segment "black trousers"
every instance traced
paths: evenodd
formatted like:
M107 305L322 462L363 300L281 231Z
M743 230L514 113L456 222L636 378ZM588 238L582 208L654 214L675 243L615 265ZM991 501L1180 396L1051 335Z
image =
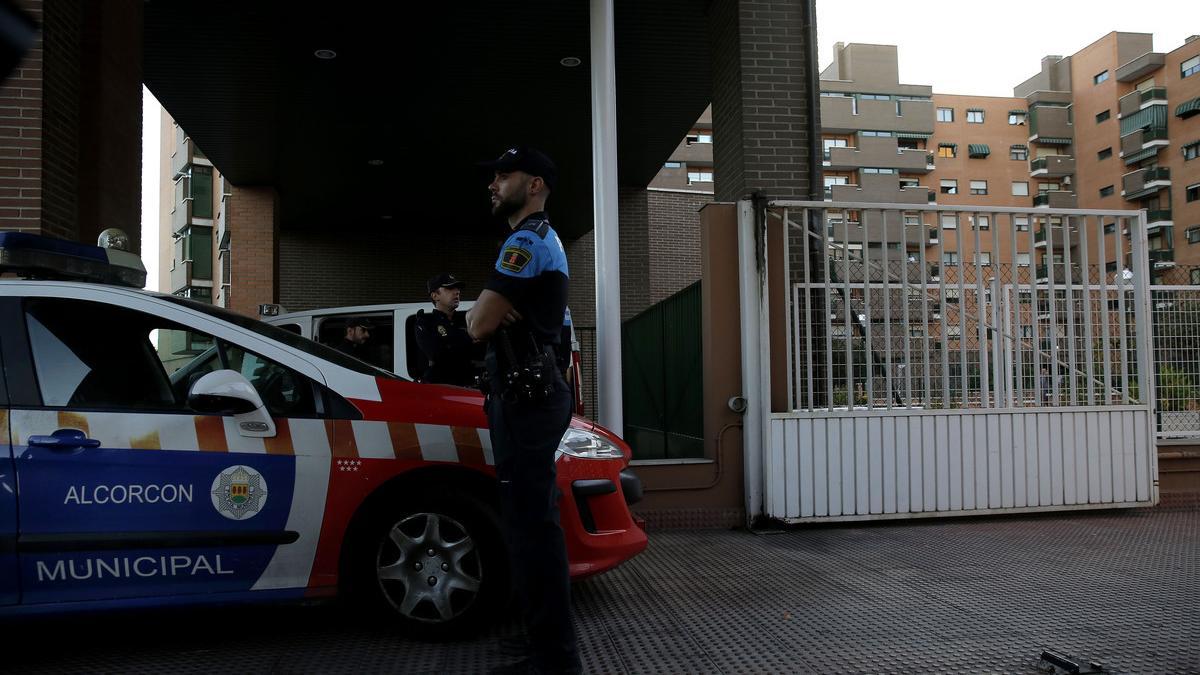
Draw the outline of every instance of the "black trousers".
M571 615L568 563L558 507L559 491L556 485L555 453L570 421L573 401L568 386L559 378L550 397L536 402L504 402L497 396L489 396L486 404L493 450L500 487L501 511L511 558L512 580L517 602L525 621L535 663L545 671L578 670L579 660Z

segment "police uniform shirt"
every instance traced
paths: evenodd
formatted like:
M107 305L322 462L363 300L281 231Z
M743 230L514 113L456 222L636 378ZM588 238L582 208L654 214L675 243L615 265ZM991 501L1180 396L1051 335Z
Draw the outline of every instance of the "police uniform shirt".
M426 382L466 386L471 384L474 378L472 360L473 342L466 330L464 316L456 311L453 318L437 309L419 314L415 327L415 337L429 364L421 379Z
M563 245L544 212L537 212L525 218L504 243L496 263L494 274L485 287L504 296L524 319L522 323L541 346L556 345L560 342L568 292L568 265Z

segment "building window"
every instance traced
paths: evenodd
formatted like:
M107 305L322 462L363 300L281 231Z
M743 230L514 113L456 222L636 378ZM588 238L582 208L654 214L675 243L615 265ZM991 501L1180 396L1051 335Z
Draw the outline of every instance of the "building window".
M939 144L938 151L938 157L947 158L954 158L956 155L956 145L952 144Z
M954 113L953 108L938 108L937 109L937 122L954 122Z
M865 137L892 137L894 132L888 131L881 131L865 130L859 132L860 136Z
M847 147L848 143L846 139L822 139L823 144L824 158L828 162L831 158L831 148L838 147Z
M1189 283L1192 285L1200 285L1200 268L1195 268L1190 271L1189 278Z
M977 109L969 109L967 112L967 123L983 124L984 120L984 111Z
M1107 109L1095 115L1096 123L1100 123L1105 121L1110 118L1110 110Z
M900 189L913 188L919 188L919 180L914 178L899 178L899 185ZM908 224L908 216L905 217L906 224ZM913 224L920 224L918 223L910 223Z
M940 182L940 192L943 194L957 194L958 190L957 179L942 179Z
M943 265L949 267L958 265L959 257L958 252L943 252Z
M1010 111L1008 121L1009 125L1026 125L1027 113L1023 111Z
M1028 156L1028 149L1026 145L1012 145L1010 148L1010 159L1014 160L1023 161L1027 160Z
M990 216L986 215L977 215L979 216L972 215L970 218L972 228L975 229L977 225L979 230L990 230Z
M988 195L987 181L985 180L970 180L970 194L975 195Z
M975 257L975 262L984 266L991 266L991 252L978 252Z
M670 161L665 163L663 168L668 169L677 169L683 167L681 162Z
M1109 222L1104 225L1103 231L1105 235L1112 234L1116 232L1116 222Z
M713 182L713 171L688 171L688 185L696 182Z
M1190 77L1200 71L1200 55L1198 55L1181 62L1181 77L1184 78Z
M1011 194L1014 196L1029 196L1029 191L1028 182L1024 181L1012 181Z
M190 185L189 189L192 202L192 216L196 218L213 219L213 175L211 167L197 165L193 165L191 169Z
M1200 243L1200 227L1193 227L1186 230L1186 237L1189 244Z
M1114 192L1114 185L1110 185L1099 189L1099 197L1106 197L1111 196Z
M1016 262L1018 267L1030 267L1030 253L1017 253L1016 256Z
M961 325L947 325L947 338L961 338L962 327Z
M1097 153L1097 160L1104 160L1110 158L1112 155L1112 149L1113 148L1109 147L1102 150Z
M898 169L888 168L881 168L865 167L860 169L860 172L864 174L889 174L893 175L898 173Z
M1026 215L1013 215L1013 224L1017 232L1026 232L1030 230L1029 221L1029 217Z
M941 225L942 229L950 230L951 229L957 229L957 216L952 214L941 214Z
M713 140L712 134L699 133L697 134L688 135L685 140L687 145L696 144L712 144Z
M1200 183L1192 185L1186 187L1186 201L1189 202L1200 200Z
M1099 84L1109 79L1109 70L1104 71L1095 75L1093 79L1095 84Z
M1185 161L1189 161L1197 158L1200 154L1200 141L1197 141L1182 147L1182 153Z

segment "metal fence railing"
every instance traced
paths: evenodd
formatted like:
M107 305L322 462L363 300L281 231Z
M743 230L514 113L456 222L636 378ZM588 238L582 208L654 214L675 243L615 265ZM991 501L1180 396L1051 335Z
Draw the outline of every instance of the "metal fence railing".
M1160 438L1200 438L1200 285L1194 284L1194 268L1176 267L1165 271L1150 288L1154 333L1153 355L1155 378L1157 429Z
M1044 406L1068 407L1141 404L1151 381L1142 381L1139 364L1149 343L1148 290L1147 245L1140 212L821 202L776 202L767 216L788 224L786 272L791 282L789 341L789 399L793 410L852 408L1014 408Z

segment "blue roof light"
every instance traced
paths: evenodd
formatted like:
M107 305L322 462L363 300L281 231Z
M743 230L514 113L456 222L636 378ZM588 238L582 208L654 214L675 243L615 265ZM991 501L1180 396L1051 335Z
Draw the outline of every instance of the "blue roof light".
M0 273L11 273L23 278L70 280L122 285L141 289L145 284L146 272L137 256L129 253L35 234L16 232L0 232Z

